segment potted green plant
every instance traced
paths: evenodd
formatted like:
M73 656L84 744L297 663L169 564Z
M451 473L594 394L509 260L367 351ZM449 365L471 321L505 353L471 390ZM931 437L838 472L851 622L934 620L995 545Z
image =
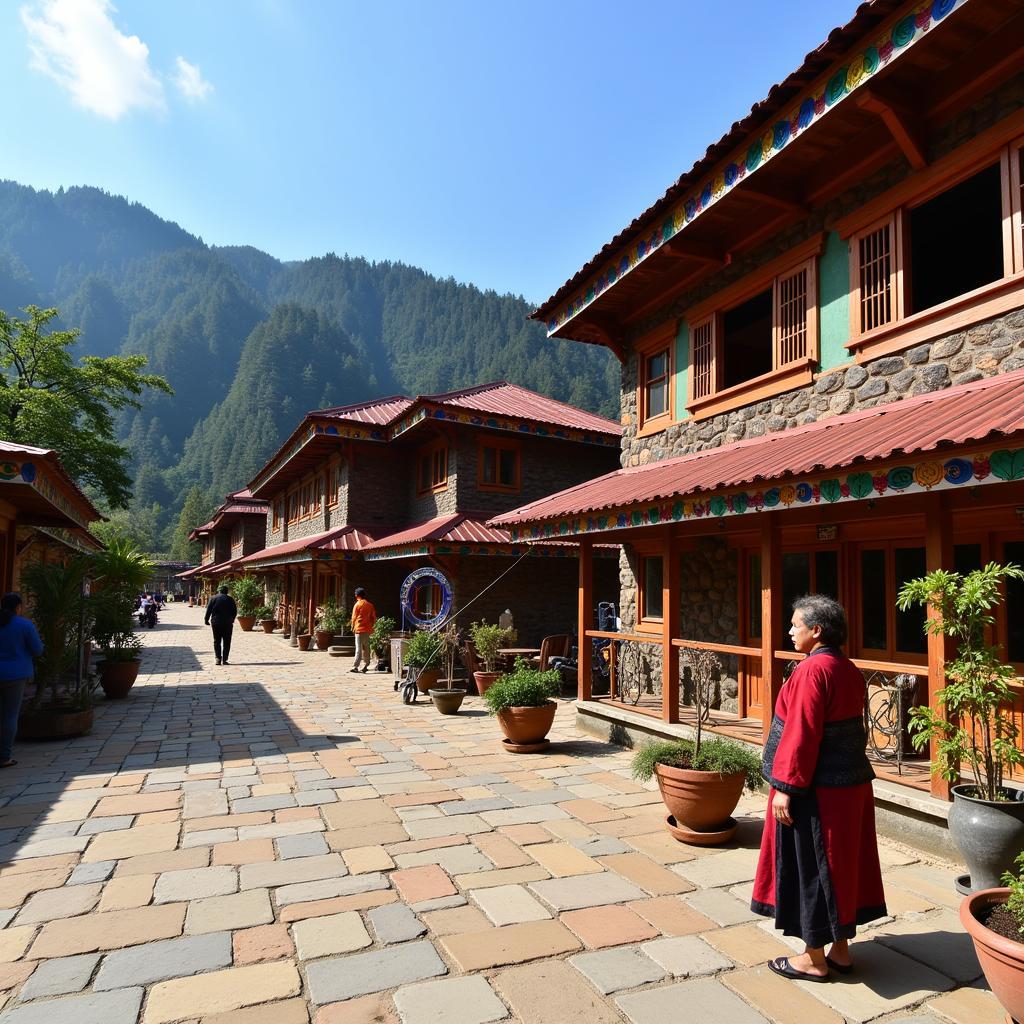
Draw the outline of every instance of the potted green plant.
M237 621L240 628L244 631L252 631L257 618L257 611L264 602L264 583L256 576L248 573L235 578L228 584L230 592L236 603L238 610Z
M466 694L466 689L454 687L454 678L455 664L462 647L462 637L454 621L450 621L435 634L439 648L439 653L445 674L443 680L445 689L429 689L429 696L440 714L456 714L461 706Z
M496 625L489 624L484 620L470 624L470 638L477 656L484 664L484 671L474 671L474 678L478 693L483 695L498 677L499 652L501 648L510 646L512 630Z
M265 604L256 609L256 617L259 624L265 633L272 633L277 624L274 615L274 610L269 604Z
M1007 1020L1017 1021L1024 1020L1024 851L1015 858L1015 871L1007 871L1002 878L1004 887L977 891L967 896L960 905L960 919L966 931L971 936L978 959L990 988L1007 1013Z
M634 777L643 782L655 777L668 812L666 823L670 832L677 840L693 845L716 845L729 841L738 829L732 816L744 788L755 789L763 782L760 757L752 748L716 737L708 740L703 737L703 725L708 718L715 684L720 672L720 664L714 653L692 648L686 652L696 721L694 739L650 741L637 751L631 764Z
M525 660L517 658L513 670L500 676L482 695L490 713L496 715L506 738L503 742L505 748L514 753L529 753L544 749L549 743L546 737L553 723L557 705L553 699L560 693L560 676L556 670L541 671L531 668Z
M945 665L945 686L935 694L936 707L920 706L911 709L909 727L914 747L919 750L935 739L937 752L931 769L952 783L953 804L948 817L949 830L967 864L969 874L958 879L958 888L964 892L995 888L1024 845L1024 791L1003 785L1009 770L1024 764L1024 754L1017 745L1019 731L1012 714L1014 669L1003 661L1003 649L987 642L986 631L994 624L993 610L1001 603L1003 580L1024 580L1024 570L1013 564L1003 566L993 562L966 574L940 569L903 585L896 602L901 610L924 604L932 613L925 621L925 632L946 637L955 642L957 655ZM962 766L971 769L972 782L960 783Z
M345 609L338 603L335 597L331 595L325 599L324 603L316 609L316 626L315 633L316 645L320 650L325 651L333 644L334 636L342 631L346 623Z
M376 619L370 638L371 651L377 658L376 671L387 671L390 665L390 646L391 636L398 624L394 618L387 616L381 616Z
M415 631L409 640L403 661L405 665L417 669L417 687L420 693L428 693L431 688L435 687L440 674L439 667L441 662L440 647L436 635L428 630L421 629Z

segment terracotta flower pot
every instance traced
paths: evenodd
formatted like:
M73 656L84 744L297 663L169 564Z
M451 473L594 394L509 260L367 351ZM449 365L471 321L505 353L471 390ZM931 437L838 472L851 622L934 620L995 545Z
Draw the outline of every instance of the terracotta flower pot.
M19 740L43 740L60 739L88 734L92 730L94 713L93 709L68 709L57 707L50 707L36 713L29 712L23 713L19 720L17 736Z
M523 746L539 743L544 740L553 723L557 707L554 702L548 702L538 707L519 707L507 708L497 712L498 723L511 744Z
M194 607L195 605L195 599L191 597L188 600L189 607Z
M261 627L265 633L269 634L273 632L277 624L275 619L265 619L260 622Z
M256 616L237 616L237 623L242 630L247 632L251 631L254 627L256 620Z
M319 650L326 651L333 643L334 635L333 631L327 630L321 630L319 629L315 631L316 646Z
M107 699L121 699L127 696L138 676L140 661L136 659L129 661L113 661L101 660L97 666L101 684Z
M302 634L298 634L296 638L298 648L302 651L308 651L312 640L312 635L307 633Z
M495 681L499 677L500 673L494 672L485 672L477 671L473 673L478 695L483 695Z
M699 845L711 845L729 840L735 831L736 824L730 816L738 803L747 777L744 771L723 775L713 772L677 768L659 764L654 768L662 798L677 828L670 830L677 839Z
M438 669L428 668L420 670L417 680L417 688L420 693L427 693L436 686L441 673Z
M456 714L461 706L466 695L466 689L430 689L429 695L436 708L441 714L450 715Z
M987 928L978 919L976 915L995 905L1004 903L1010 892L1005 887L978 891L966 897L960 904L960 917L962 925L971 936L978 959L991 989L1011 1020L1024 1021L1024 943L1012 941Z

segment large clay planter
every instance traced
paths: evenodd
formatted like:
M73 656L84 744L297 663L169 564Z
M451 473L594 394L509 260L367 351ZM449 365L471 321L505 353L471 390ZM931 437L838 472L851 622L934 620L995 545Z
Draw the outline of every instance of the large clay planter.
M237 616L237 623L242 630L247 632L252 631L256 622L256 616Z
M676 839L696 845L715 845L729 840L736 831L736 823L731 816L738 803L747 777L744 771L724 775L714 772L678 768L656 764L655 773L662 798L669 812L668 827Z
M26 712L20 717L17 734L18 740L42 740L61 739L88 734L92 730L94 713L92 708L70 710L59 708L48 708L38 713Z
M546 736L553 723L557 705L553 702L549 702L537 707L517 707L507 708L497 712L498 722L507 739L507 747L517 752L526 752L515 749L523 747L535 747L542 744L547 745Z
M265 619L260 622L261 627L265 633L269 634L273 632L277 625L276 620L274 619Z
M298 648L302 651L308 651L312 640L312 634L298 634L296 638Z
M97 666L101 685L107 699L122 699L127 696L138 676L140 661L136 659L129 661L100 661Z
M989 986L1008 1015L1008 1020L1024 1021L1024 944L1010 940L985 927L975 915L994 905L1004 903L1010 892L1005 888L993 888L972 893L963 900L960 906L960 917L962 925L972 938L977 956Z
M331 630L316 630L314 634L317 648L322 651L325 651L333 644L334 634Z
M429 695L437 710L443 715L453 715L457 713L466 695L466 689L431 689Z
M436 687L440 674L440 670L431 668L425 668L420 670L417 678L417 688L420 693L428 694L431 689Z
M500 675L500 673L494 672L485 672L475 671L473 675L478 694L482 696L490 687Z
M949 830L969 869L969 876L961 876L956 886L963 894L1000 887L1002 873L1012 868L1014 859L1024 846L1024 792L1007 788L1005 792L1015 798L1007 801L993 802L967 795L974 786L958 785L951 788L954 801L948 816Z

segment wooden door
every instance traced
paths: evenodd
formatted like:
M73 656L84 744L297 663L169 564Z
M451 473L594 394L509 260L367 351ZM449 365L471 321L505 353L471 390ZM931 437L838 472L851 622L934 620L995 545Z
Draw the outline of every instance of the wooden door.
M759 552L748 550L743 553L740 602L743 611L741 625L743 646L760 646L762 633L761 624L761 557ZM761 657L745 656L739 658L738 699L738 716L763 719L765 696L765 674Z

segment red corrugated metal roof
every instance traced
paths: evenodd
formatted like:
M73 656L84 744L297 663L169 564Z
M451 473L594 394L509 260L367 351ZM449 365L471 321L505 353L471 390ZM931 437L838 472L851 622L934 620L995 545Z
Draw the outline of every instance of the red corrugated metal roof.
M240 559L233 559L203 567L203 574L217 575L229 572L236 571L240 566Z
M488 414L524 419L546 424L616 436L621 436L621 427L619 423L550 398L506 381L496 381L442 394L421 396L419 401Z
M267 515L269 504L265 502L259 503L250 503L232 502L221 507L218 511L215 517L215 521L228 514L260 514Z
M486 514L455 513L430 520L382 538L366 546L366 550L376 550L422 543L511 544L510 535L504 530L489 526L485 521Z
M196 527L189 533L189 539L192 540L203 534L211 531L215 524L214 519L206 523Z
M365 549L374 539L363 530L352 526L344 526L337 529L300 538L260 550L242 558L239 562L244 565L307 550L345 551L359 551Z
M387 425L407 410L413 403L407 396L395 395L362 403L316 410L308 414L311 416L343 420L381 426Z
M826 419L795 428L638 467L619 470L490 519L492 525L509 526L603 510L849 466L863 462L934 450L940 446L959 445L1024 431L1024 371L1016 371L950 389Z

